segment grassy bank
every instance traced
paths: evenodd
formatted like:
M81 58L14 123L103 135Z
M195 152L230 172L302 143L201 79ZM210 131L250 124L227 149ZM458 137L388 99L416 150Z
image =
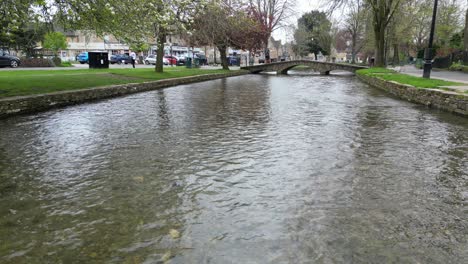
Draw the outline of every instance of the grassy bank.
M402 84L406 84L414 86L418 88L429 88L444 89L443 86L454 86L465 85L460 83L441 80L435 79L427 79L425 78L412 76L404 74L391 70L383 68L371 68L367 69L359 70L355 73L359 74L376 77L389 81L394 81Z
M155 73L153 68L135 69L106 69L92 70L88 69L72 70L48 70L0 71L0 98L30 95L70 90L89 88L115 84L136 83L173 78L201 75L203 74L224 73L228 71L222 70L189 69L182 67L176 67L172 68L165 68L163 73Z

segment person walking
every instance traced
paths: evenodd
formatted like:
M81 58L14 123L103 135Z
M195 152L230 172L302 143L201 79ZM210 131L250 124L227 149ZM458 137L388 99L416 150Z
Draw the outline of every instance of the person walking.
M136 54L133 50L130 54L131 59L131 63L133 67L134 68L135 68Z

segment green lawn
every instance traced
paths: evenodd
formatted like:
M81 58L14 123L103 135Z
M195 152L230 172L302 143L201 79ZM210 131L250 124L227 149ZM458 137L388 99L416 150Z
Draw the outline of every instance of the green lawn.
M368 69L359 70L355 73L364 75L377 77L385 80L398 82L399 83L406 84L414 86L418 88L438 88L442 86L457 86L465 84L455 82L451 82L442 80L434 79L427 79L425 78L412 76L404 74L391 70L383 68L372 68Z
M89 88L114 84L134 83L173 78L200 75L218 73L225 73L229 71L221 70L189 69L182 67L175 67L173 68L165 68L163 73L156 73L153 68L135 69L102 69L92 70L88 69L72 70L36 70L14 71L0 71L0 98L38 94L69 90Z

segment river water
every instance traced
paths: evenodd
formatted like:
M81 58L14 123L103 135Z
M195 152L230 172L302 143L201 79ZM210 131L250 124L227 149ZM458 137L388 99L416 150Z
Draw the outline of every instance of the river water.
M318 76L298 73L288 76L250 75L181 86L49 111L33 115L14 117L0 121L0 262L5 263L461 263L468 260L468 119L398 100L349 76Z

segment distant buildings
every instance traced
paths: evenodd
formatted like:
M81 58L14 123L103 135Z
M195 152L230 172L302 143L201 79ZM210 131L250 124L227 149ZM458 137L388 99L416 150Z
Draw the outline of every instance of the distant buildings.
M78 54L87 51L107 51L109 55L130 53L130 46L124 42L111 35L107 35L103 37L97 36L94 31L79 30L75 31L64 31L68 45L68 49L60 51L60 58L65 61L75 61ZM198 53L203 53L207 58L209 64L213 63L220 64L221 60L219 56L219 51L215 48L210 46L196 47L190 47L182 37L175 35L170 35L164 47L164 54L171 54L177 56L189 55L193 52ZM291 43L282 44L280 40L276 40L271 37L268 44L268 48L270 53L270 60L275 61L290 60L295 58ZM240 57L242 65L246 65L250 56L248 51L237 50L233 49L228 49L227 55ZM139 55L144 56L151 54L156 54L157 47L155 39L149 41L149 49L141 52ZM253 55L256 64L264 58L264 52L260 51Z

